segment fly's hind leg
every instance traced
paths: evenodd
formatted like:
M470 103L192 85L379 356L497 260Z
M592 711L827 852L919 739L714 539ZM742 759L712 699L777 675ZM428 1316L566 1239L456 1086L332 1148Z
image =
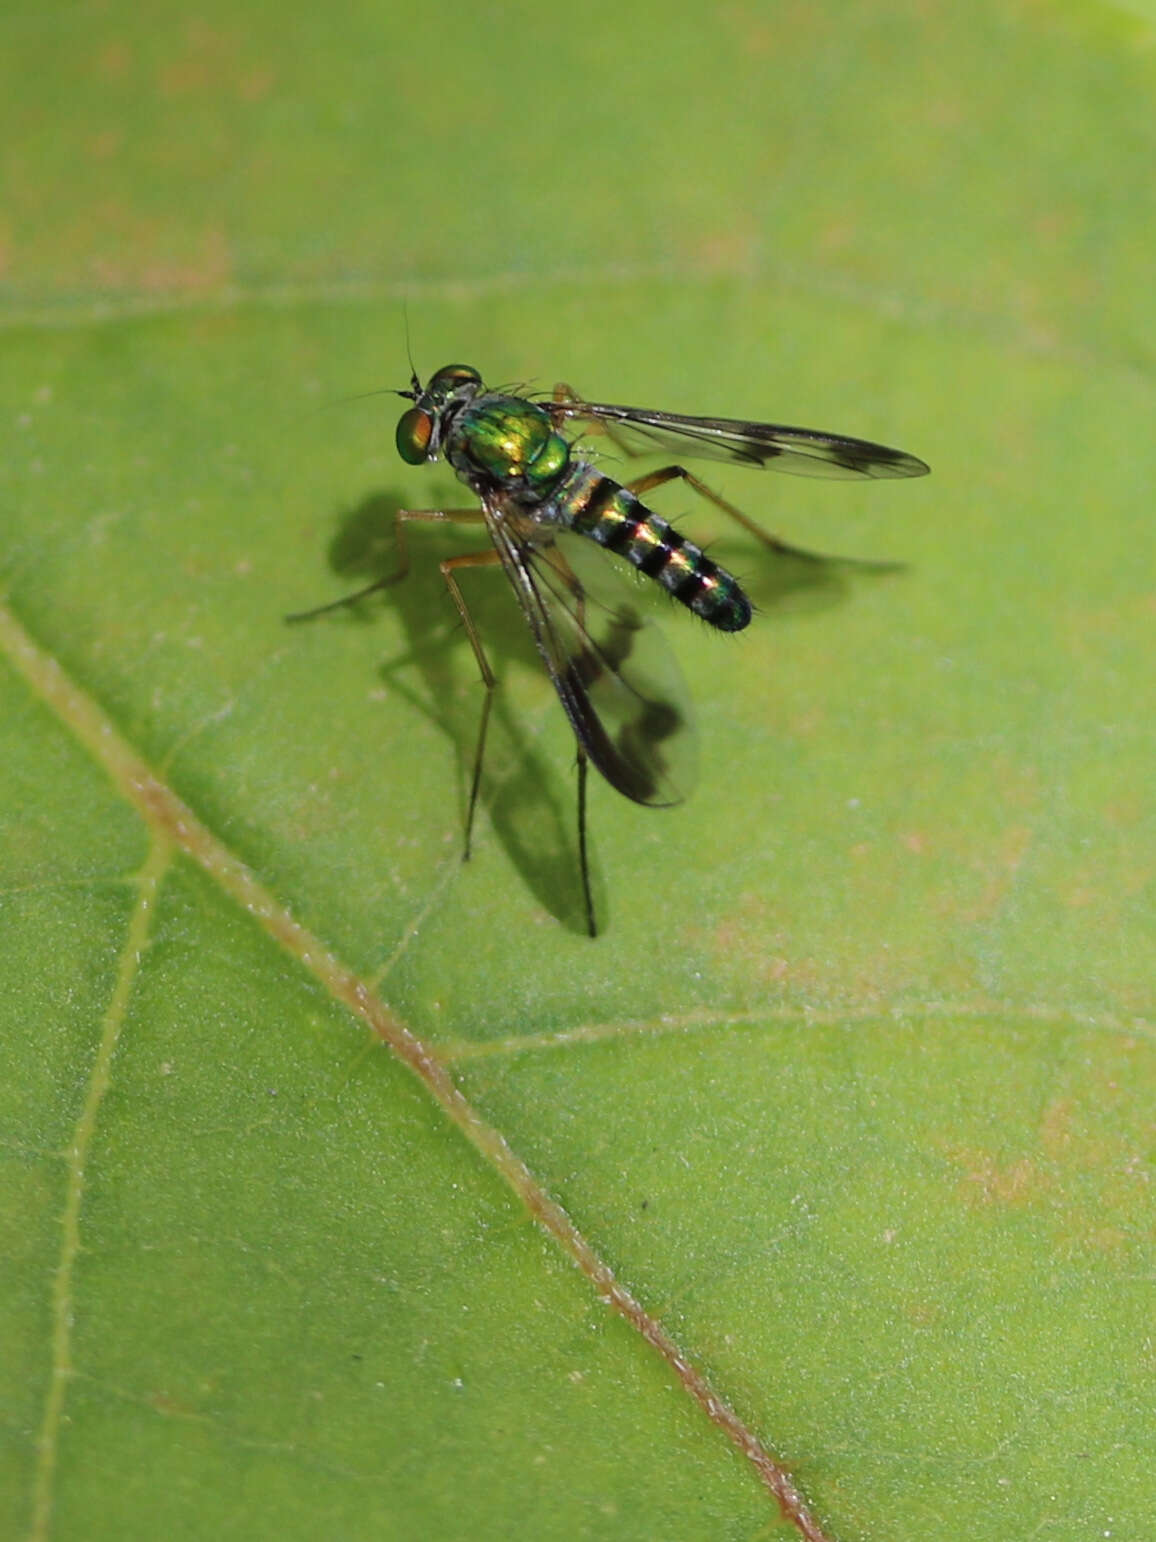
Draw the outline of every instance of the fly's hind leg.
M693 473L680 465L670 465L626 484L628 491L639 497L673 480L682 480L692 487L696 492L734 520L777 555L820 564L836 563L879 572L903 571L904 564L899 562L866 560L832 556L796 546L767 531L753 519L712 489Z
M834 558L795 546L767 531L753 519L712 489L692 472L680 465L672 464L625 484L628 491L640 497L672 480L682 480L758 539L760 543L776 554L810 562L851 562L855 559ZM602 433L627 458L637 453L615 433L613 424L602 420L591 420L583 424L586 434ZM581 404L583 399L564 381L554 386L553 400L556 405ZM903 565L889 562L865 562L854 565L885 571L896 570ZM559 415L558 426L565 420Z
M712 489L693 473L679 465L670 465L639 478L627 484L628 490L639 497L673 480L683 480L696 492L734 520L776 554L812 561L828 560L808 550L791 545L764 529L753 519Z
M351 607L368 596L404 580L409 572L409 558L408 543L405 537L405 525L409 522L425 522L482 523L485 517L480 508L453 510L418 510L398 509L395 515L395 545L398 561L396 570L375 580L363 588L334 600L308 610L288 615L285 619L289 624L305 621L342 609Z

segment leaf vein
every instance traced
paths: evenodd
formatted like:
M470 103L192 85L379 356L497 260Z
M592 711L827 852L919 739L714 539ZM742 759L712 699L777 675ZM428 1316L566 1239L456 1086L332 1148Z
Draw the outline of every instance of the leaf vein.
M0 648L90 752L153 832L155 846L142 872L151 874L174 847L184 852L280 946L356 1016L417 1076L430 1096L584 1276L602 1302L622 1317L657 1354L695 1403L744 1456L787 1520L807 1542L829 1542L787 1471L681 1350L667 1330L618 1278L557 1201L547 1193L498 1128L485 1121L457 1085L443 1059L396 1016L370 986L288 911L245 865L147 765L93 701L25 631L10 610L0 604ZM47 1538L52 1476L68 1365L71 1270L79 1245L78 1234L69 1235L58 1275L57 1321L61 1337L54 1349L54 1375L46 1412L44 1453L34 1542ZM99 1064L105 1065L104 1077L94 1073L86 1106L95 1122L124 1005L108 1016ZM73 1167L78 1216L85 1145ZM134 929L124 955L134 970L139 948L133 948ZM141 927L150 912L143 885L138 915ZM91 1131L82 1116L82 1128L91 1141ZM125 1001L133 972L127 971Z
M58 1262L53 1276L51 1310L51 1365L37 1452L30 1542L43 1542L50 1534L59 1443L69 1382L73 1379L72 1342L75 1311L74 1282L76 1261L81 1250L81 1216L85 1191L86 1171L97 1131L101 1107L112 1081L113 1063L139 969L141 957L148 943L159 887L172 862L174 846L165 833L155 830L146 859L136 877L137 900L123 941L115 983L106 1010L81 1110L69 1145L63 1153L67 1173Z

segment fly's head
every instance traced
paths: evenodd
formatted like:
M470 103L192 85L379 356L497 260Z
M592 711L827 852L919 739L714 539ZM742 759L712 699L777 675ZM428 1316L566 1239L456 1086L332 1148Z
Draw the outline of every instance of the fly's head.
M457 415L482 389L481 376L470 366L454 364L438 369L423 387L415 373L412 378L410 390L397 393L415 403L401 417L395 434L399 456L408 464L417 465L437 459L442 445Z

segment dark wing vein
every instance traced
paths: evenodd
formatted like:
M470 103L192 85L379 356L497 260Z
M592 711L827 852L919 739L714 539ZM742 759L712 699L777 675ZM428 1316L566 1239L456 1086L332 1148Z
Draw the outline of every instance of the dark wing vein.
M930 468L914 455L864 440L803 428L719 418L686 416L630 407L584 402L550 403L550 409L556 418L576 420L606 431L630 453L641 454L665 451L784 471L791 474L830 478L886 479L926 475Z

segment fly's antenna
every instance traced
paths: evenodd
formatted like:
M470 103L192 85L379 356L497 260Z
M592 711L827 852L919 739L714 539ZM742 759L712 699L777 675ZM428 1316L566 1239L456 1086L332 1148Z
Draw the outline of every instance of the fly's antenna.
M357 393L336 398L324 403L320 410L336 405L367 399L381 394L392 394L415 402L420 397L422 386L414 366L410 346L408 311L408 303L403 300L403 314L407 357L409 361L411 371L410 390L398 390L394 388L380 388L362 393Z
M384 394L392 394L409 399L415 399L416 392L412 391L397 390L393 388L379 388L366 392L343 396L324 404L327 407L366 399Z
M391 388L379 388L367 392L331 398L293 418L289 422L296 423L307 421L338 406L384 394L398 395L412 400L416 399L416 393L412 391L398 391Z
M421 390L421 386L412 355L408 310L408 300L403 298L403 321L406 351L411 373L411 392L399 393L416 400Z

